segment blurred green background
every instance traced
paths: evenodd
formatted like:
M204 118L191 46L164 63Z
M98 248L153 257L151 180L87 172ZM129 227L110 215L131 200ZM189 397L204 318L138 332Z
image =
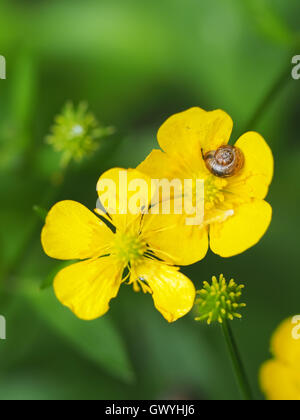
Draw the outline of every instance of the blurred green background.
M221 273L247 285L244 299L249 304L242 321L236 321L233 325L257 398L261 398L257 377L260 364L269 357L269 340L272 332L284 317L300 313L299 252L299 206L300 131L299 108L300 81L293 81L290 75L292 55L300 53L299 0L153 0L149 1L131 0L1 0L0 53L7 59L7 80L0 80L0 313L7 318L7 341L0 341L0 399L149 399L164 398L237 399L239 394L219 328L194 323L191 315L170 326L154 308L151 297L133 293L131 288L123 286L119 297L113 301L109 315L93 323L85 323L78 320L53 297L52 287L40 291L40 286L50 281L61 265L43 254L39 239L42 222L32 210L34 204L48 208L60 199L73 199L94 209L96 198L96 182L103 171L114 166L135 167L156 144L156 131L167 117L192 106L200 106L208 110L222 108L232 116L235 122L234 139L246 129L259 130L272 147L276 161L276 173L269 198L275 210L271 228L260 244L242 255L226 260L211 254L202 262L183 271L193 279L198 288L213 275ZM91 109L102 122L116 127L116 134L104 140L102 148L90 159L79 165L73 164L60 185L56 184L60 156L44 143L56 115L67 101L87 100Z

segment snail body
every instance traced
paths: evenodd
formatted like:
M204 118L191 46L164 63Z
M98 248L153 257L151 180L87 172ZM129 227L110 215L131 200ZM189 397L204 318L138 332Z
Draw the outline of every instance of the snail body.
M210 172L214 175L218 177L225 178L230 177L235 175L243 168L245 161L244 154L239 148L229 145L219 147L216 151L211 151L205 154L204 159L206 166Z

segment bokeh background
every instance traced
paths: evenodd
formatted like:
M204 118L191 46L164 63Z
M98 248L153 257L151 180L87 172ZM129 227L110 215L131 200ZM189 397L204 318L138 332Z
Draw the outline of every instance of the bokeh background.
M81 322L57 302L49 285L61 265L43 255L39 238L42 222L33 210L34 204L48 209L59 199L73 199L94 209L96 198L96 183L101 173L112 166L135 167L156 144L156 131L167 117L192 106L200 106L208 110L223 108L235 121L234 139L246 129L259 130L273 148L276 162L276 173L269 198L274 208L273 223L268 233L257 246L240 256L230 259L222 259L210 253L204 261L183 271L199 286L213 275L222 273L247 285L244 298L248 305L243 320L234 322L233 326L257 398L262 398L258 385L258 371L261 363L269 357L269 342L272 331L285 317L300 313L299 250L299 207L300 131L299 104L300 82L291 79L291 57L300 52L299 0L265 0L80 0L1 0L0 53L7 58L7 80L0 80L0 312L7 317L7 341L0 341L0 399L148 399L165 398L238 399L239 394L219 328L196 324L191 315L169 326L153 306L151 297L133 293L131 288L123 286L119 297L113 301L109 315L92 323ZM88 101L90 108L103 123L117 127L116 135L106 139L96 155L80 164L72 164L63 179L59 178L59 156L44 141L54 120L67 100Z

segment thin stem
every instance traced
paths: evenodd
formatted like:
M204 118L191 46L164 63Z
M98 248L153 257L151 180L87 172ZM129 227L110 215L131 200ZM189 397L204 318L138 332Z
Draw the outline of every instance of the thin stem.
M247 131L252 130L256 127L259 122L261 118L265 113L267 108L272 104L277 96L283 89L287 83L291 81L291 67L289 62L289 67L284 69L269 90L256 109L254 113L248 122L243 132Z
M239 386L244 399L249 401L253 400L251 389L247 377L246 372L243 365L238 349L237 344L236 344L232 330L227 320L223 321L222 328L225 339L231 358L234 369Z

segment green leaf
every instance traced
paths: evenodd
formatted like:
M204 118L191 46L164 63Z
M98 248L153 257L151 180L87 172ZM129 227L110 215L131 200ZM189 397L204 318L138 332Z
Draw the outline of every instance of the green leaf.
M77 319L71 311L60 304L54 296L53 289L41 290L37 284L26 290L25 294L30 302L40 315L53 329L67 340L73 344L75 348L110 374L128 383L134 382L134 375L126 349L118 331L112 321L107 315L97 320L89 322Z

